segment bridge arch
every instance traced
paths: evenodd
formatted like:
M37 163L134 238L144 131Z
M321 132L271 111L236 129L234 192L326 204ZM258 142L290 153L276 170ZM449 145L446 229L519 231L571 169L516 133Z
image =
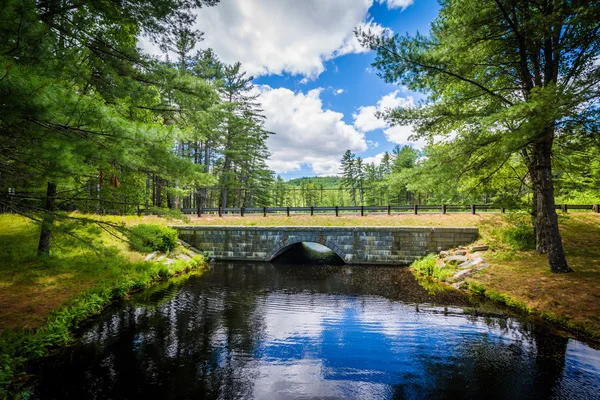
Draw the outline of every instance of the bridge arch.
M348 258L347 255L340 247L328 240L323 239L322 237L312 236L295 236L288 239L279 242L275 244L266 257L268 261L272 261L275 258L280 255L284 252L290 247L298 243L307 242L319 244L326 247L332 251L340 257L344 262L348 262Z

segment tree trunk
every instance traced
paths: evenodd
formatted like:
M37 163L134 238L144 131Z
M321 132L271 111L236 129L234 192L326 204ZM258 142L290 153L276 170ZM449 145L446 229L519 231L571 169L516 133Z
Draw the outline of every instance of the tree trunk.
M162 184L162 180L160 177L156 177L156 181L155 185L156 189L155 206L159 208L162 207L162 198L161 194Z
M537 191L533 189L532 204L532 209L531 213L532 217L532 221L534 226L534 236L536 251L541 254L546 254L548 251L543 229L538 229L537 225L538 217L538 200ZM530 172L530 176L532 177L532 180L536 180L533 178L536 171L532 169Z
M540 243L535 246L547 252L551 271L557 273L564 273L573 271L568 266L564 252L558 225L558 217L555 209L554 194L551 165L552 144L554 136L554 129L547 129L543 137L537 142L533 146L532 154L533 188L535 194L536 206L535 226L536 238Z
M47 192L44 218L42 224L38 247L38 255L49 254L50 248L55 206L56 194L56 184L53 182L47 182Z

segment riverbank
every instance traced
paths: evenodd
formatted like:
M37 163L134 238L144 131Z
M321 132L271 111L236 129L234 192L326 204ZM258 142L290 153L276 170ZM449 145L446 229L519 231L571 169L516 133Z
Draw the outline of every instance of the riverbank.
M600 215L592 213L559 214L559 223L565 251L570 267L575 271L567 274L555 274L550 271L546 255L538 254L533 248L533 240L527 224L527 218L524 214L504 217L501 221L486 221L479 225L481 238L476 243L489 246L489 250L476 253L485 259L486 267L474 272L461 285L462 289L472 291L546 321L558 327L595 341L600 341L600 257ZM429 274L430 279L451 285L453 272L446 269ZM415 269L425 270L417 265Z
M151 284L192 271L200 271L206 262L201 255L185 254L189 251L181 247L170 253L171 259L179 258L170 263L163 262L159 256L152 261L146 261L146 254L131 250L128 244L108 232L91 225L75 228L76 237L59 230L53 238L53 249L50 256L40 257L36 255L39 228L30 221L18 216L0 214L0 330L0 395L16 379L23 378L22 371L28 361L44 356L53 348L67 344L72 340L74 331L88 319L100 313L107 305Z

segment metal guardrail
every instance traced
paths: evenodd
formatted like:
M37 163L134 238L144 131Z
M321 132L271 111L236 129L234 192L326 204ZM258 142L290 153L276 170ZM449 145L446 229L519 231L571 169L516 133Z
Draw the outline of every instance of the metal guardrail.
M341 214L359 214L362 216L369 214L400 214L439 213L443 214L452 213L466 213L475 214L478 212L496 212L505 213L507 209L505 207L486 204L472 204L470 205L404 205L396 206L392 205L384 206L334 206L312 207L253 207L249 208L239 207L183 208L180 210L185 214L196 214L200 216L207 214L230 215L262 214L265 216L272 214L284 214L288 216L308 214L312 215L317 214L334 214L338 216ZM556 209L568 212L569 209L574 210L590 210L600 214L600 205L595 204L593 205L557 205Z

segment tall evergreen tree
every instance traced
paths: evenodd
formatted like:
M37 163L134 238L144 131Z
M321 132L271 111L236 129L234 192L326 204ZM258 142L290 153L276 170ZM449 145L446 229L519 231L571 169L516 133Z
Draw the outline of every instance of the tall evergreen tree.
M356 166L356 162L355 155L348 149L344 154L341 160L341 174L342 176L341 187L344 187L350 190L352 201L355 206L357 205L356 196L357 177Z
M570 271L563 250L555 208L552 158L557 137L572 137L582 131L598 131L598 109L600 66L597 61L600 54L600 39L598 22L600 18L600 3L581 0L546 0L535 2L523 0L448 0L443 3L429 36L374 35L363 31L362 41L377 52L375 64L386 81L406 84L409 88L427 93L429 101L418 107L393 110L386 116L394 124L415 124L419 136L442 136L457 135L456 141L463 146L463 151L472 156L466 167L482 165L492 173L500 169L515 154L521 156L527 166L532 184L537 251L547 253L551 270L558 273Z

